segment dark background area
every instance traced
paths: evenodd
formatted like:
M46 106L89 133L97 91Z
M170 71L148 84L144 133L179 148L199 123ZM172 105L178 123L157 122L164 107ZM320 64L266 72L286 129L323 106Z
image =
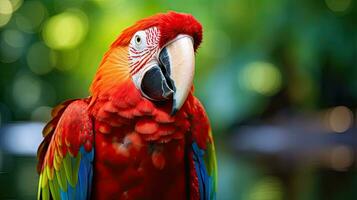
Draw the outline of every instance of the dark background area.
M124 28L131 25L137 20L156 13L171 10L190 13L200 21L204 28L203 41L196 58L195 92L207 109L215 136L219 170L218 193L217 199L270 200L296 200L357 199L357 131L356 127L357 101L357 57L356 0L303 0L299 1L285 0L210 0L184 1L75 0L34 1L12 0L0 0L0 199L35 199L37 189L36 150L41 138L42 125L49 119L51 108L66 99L89 96L88 88L103 54Z

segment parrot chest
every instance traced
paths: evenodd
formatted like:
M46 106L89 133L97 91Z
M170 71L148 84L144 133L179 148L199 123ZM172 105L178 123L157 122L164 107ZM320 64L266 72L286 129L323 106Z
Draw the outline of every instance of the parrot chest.
M186 170L185 149L186 145L185 138L189 130L189 121L184 114L179 115L174 119L169 119L171 116L146 115L134 117L131 119L125 119L122 115L112 114L106 118L95 121L95 147L94 182L94 195L95 199L186 199Z
M98 192L96 199L114 199L112 198L122 199L185 199L186 170L184 156L184 141L174 141L163 144L158 144L142 141L141 146L136 146L136 144L122 144L114 143L100 144L96 145L96 155L94 175L95 179L95 187ZM137 137L132 134L131 137ZM102 148L98 147L102 144Z

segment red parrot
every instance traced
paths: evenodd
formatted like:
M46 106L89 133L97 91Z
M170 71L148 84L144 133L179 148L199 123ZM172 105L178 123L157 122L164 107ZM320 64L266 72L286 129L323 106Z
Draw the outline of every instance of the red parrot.
M122 33L112 44L102 60L90 88L91 96L84 99L68 100L54 108L52 112L52 119L43 130L44 139L38 150L38 161L39 182L38 199L140 199L201 200L216 199L216 162L214 146L208 118L202 105L197 98L193 96L193 80L195 65L195 53L202 40L202 26L192 15L173 12L169 12L152 16L138 21L132 26L126 29Z

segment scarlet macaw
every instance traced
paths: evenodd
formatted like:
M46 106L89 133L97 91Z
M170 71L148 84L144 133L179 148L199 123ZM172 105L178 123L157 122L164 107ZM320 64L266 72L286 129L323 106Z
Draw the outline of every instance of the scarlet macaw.
M40 175L39 182L38 199L171 199L193 199L215 199L216 177L216 163L214 146L208 119L203 107L197 98L193 96L193 79L195 64L195 52L202 41L202 26L192 15L173 12L158 14L141 20L125 30L114 42L104 56L96 73L90 89L91 96L84 99L69 100L55 107L52 112L52 119L43 130L44 139L38 150L38 171Z

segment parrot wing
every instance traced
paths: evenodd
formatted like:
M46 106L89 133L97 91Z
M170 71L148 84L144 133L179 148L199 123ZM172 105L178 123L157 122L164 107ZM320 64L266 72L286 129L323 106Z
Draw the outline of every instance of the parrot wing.
M88 104L90 99L79 99L75 100L70 100L63 103L54 108L52 112L52 120L47 124L43 130L44 139L38 150L38 164L37 169L40 175L39 179L38 194L38 199L89 199L91 189L91 185L93 173L93 160L94 156L93 137L93 126L91 118L88 112Z
M194 110L192 125L192 133L191 154L189 157L191 165L191 169L190 171L192 179L191 186L192 199L209 200L216 199L217 175L217 169L216 156L214 144L210 126L208 118L202 105L197 99L195 99Z

